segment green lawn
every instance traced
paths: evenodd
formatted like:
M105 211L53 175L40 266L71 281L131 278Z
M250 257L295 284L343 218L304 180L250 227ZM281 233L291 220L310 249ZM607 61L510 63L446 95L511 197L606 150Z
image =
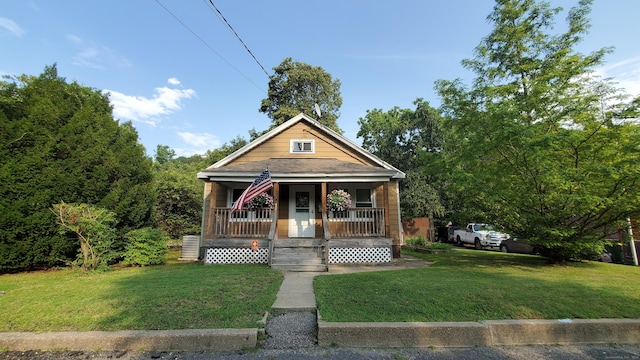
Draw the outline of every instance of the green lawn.
M390 321L473 321L489 319L631 318L640 318L640 267L592 262L550 265L543 258L490 251L459 250L448 254L409 253L433 262L432 266L422 269L360 273L316 277L314 286L319 309L325 321L385 322ZM0 275L0 332L32 331L36 332L143 329L234 328L254 327L274 302L282 280L282 274L263 265L224 265L206 266L199 263L177 263L175 254L166 266L119 269L103 273L84 273L73 270L59 270Z
M640 267L594 262L572 263L565 265L551 265L541 257L513 254L505 254L494 251L459 250L453 253L439 254L406 253L433 262L432 266L423 269L361 273L315 277L314 287L319 310L324 321L345 322L404 322L469 321L511 319L553 319L640 318Z
M282 274L263 265L204 265L200 263L177 263L175 251L168 265L139 268L124 268L102 273L84 273L74 270L60 270L0 275L0 291L5 291L0 297L0 332L30 331L34 332L145 329L254 328L273 304L282 281Z

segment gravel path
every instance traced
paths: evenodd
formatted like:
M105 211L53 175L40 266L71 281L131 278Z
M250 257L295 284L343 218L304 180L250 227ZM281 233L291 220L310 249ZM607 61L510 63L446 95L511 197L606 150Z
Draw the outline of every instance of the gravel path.
M290 312L273 318L267 322L266 328L267 338L262 347L265 349L296 349L314 347L317 343L317 322L315 313L307 312Z

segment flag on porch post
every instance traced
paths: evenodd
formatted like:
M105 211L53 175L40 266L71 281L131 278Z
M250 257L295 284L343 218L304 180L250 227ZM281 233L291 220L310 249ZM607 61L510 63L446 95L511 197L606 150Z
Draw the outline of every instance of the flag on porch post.
M269 170L268 168L262 172L253 182L241 195L238 199L233 205L231 209L231 213L232 213L243 208L246 203L247 203L259 195L271 189L273 186L270 176Z

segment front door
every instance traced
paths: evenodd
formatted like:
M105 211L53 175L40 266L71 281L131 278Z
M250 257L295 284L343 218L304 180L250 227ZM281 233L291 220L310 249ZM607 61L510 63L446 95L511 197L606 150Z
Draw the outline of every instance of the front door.
M288 235L292 238L298 238L300 237L311 238L315 237L315 210L314 212L315 202L314 195L315 193L313 185L290 185L289 204L289 228Z

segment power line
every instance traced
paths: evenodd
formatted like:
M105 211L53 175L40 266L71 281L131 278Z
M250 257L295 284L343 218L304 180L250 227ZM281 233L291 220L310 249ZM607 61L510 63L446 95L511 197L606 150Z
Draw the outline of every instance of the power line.
M268 77L270 77L268 73L252 52L240 37L235 30L227 20L221 12L215 5L212 0L208 0L211 5L215 10L218 14L218 16L227 26L252 57L255 61L260 67L267 76Z
M211 46L188 26L174 14L165 6L159 0L155 0L159 5L184 27L202 43L220 58L230 66L237 72L250 82L257 88L264 93L267 93L264 89L260 87L231 63L227 60Z

